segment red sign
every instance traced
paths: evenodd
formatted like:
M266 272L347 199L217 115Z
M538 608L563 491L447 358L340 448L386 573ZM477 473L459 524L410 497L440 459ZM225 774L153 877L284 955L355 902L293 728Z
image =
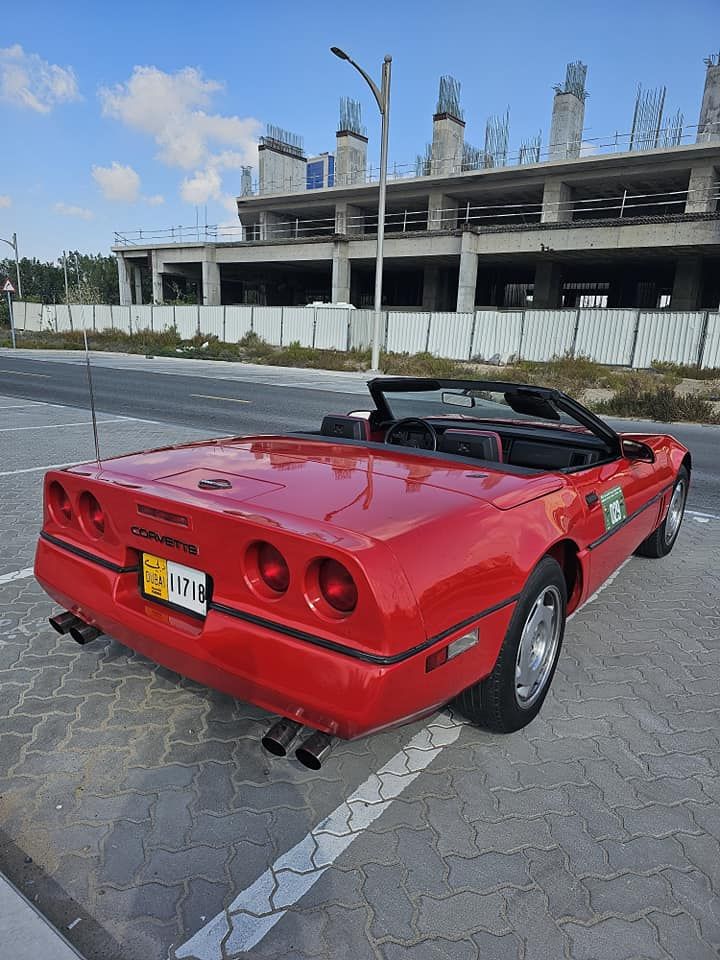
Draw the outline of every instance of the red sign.
M14 287L10 279L8 278L3 285L2 292L14 294L16 292Z

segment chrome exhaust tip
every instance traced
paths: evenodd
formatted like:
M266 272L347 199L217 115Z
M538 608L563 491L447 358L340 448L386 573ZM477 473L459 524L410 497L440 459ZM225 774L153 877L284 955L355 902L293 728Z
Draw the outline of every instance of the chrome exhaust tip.
M81 645L84 645L92 641L102 634L102 631L89 624L79 621L79 623L71 627L69 631L71 638Z
M83 622L74 614L68 611L66 611L49 618L49 623L51 627L61 635L65 635L70 631L72 627L80 624Z
M302 725L292 720L283 718L276 722L267 732L262 738L261 742L264 748L270 753L278 757L282 757L286 756Z
M321 731L316 731L298 747L295 754L298 761L302 764L310 769L317 771L321 768L324 761L330 753L335 743L335 738Z

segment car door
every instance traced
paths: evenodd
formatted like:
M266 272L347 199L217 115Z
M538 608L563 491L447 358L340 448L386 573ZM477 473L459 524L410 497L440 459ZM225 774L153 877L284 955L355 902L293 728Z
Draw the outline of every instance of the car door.
M589 580L588 593L594 592L655 528L659 519L660 501L658 496L661 487L654 464L621 456L615 460L571 474L571 478L578 491L583 515L578 533L583 547L588 550L589 564Z

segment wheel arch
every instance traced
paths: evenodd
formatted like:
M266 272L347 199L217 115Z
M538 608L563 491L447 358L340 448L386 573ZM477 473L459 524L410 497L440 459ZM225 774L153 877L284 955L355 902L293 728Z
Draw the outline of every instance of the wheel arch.
M579 555L580 549L577 543L569 537L555 542L545 554L557 561L564 573L567 589L567 609L568 613L572 612L579 604L583 589L583 570Z

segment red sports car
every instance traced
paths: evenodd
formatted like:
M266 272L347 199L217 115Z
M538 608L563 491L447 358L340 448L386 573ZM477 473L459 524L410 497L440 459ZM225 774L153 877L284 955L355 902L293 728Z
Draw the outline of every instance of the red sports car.
M680 529L690 477L690 453L671 436L620 434L569 397L555 390L502 382L379 377L368 384L374 409L324 417L316 432L212 440L156 450L49 472L45 480L44 523L36 552L36 578L64 610L50 622L82 644L104 632L168 668L282 716L264 744L282 755L304 725L317 731L298 753L303 762L317 766L332 737L353 738L426 715L452 700L470 720L496 731L513 732L533 720L547 694L560 653L566 615L584 602L631 553L658 558L670 552Z

